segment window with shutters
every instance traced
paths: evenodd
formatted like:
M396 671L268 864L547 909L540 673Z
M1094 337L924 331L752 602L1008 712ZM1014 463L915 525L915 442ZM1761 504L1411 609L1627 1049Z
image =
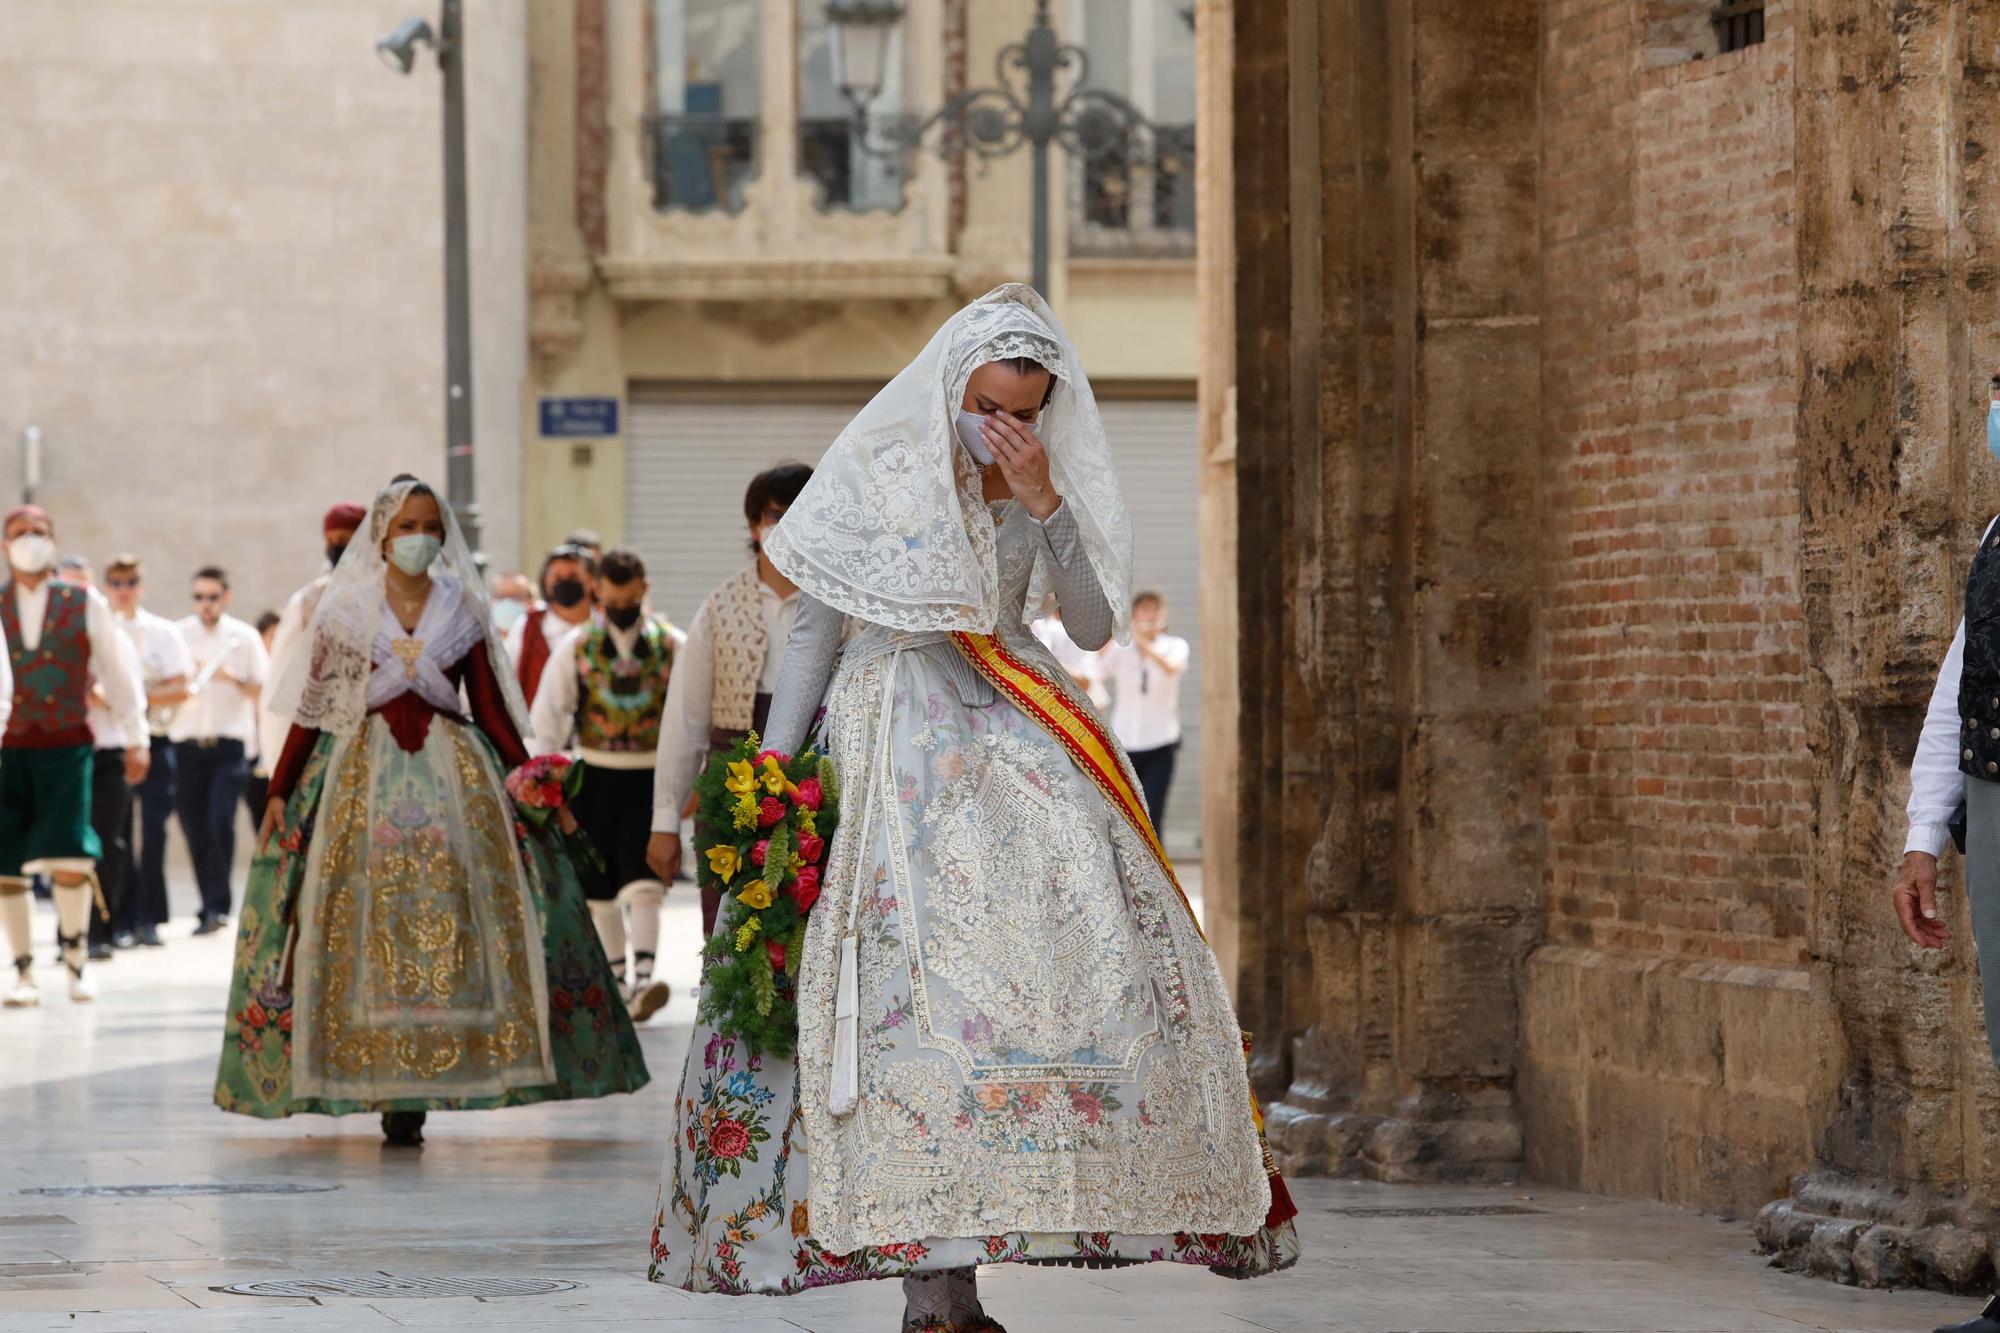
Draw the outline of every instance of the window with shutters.
M647 124L656 209L737 214L744 205L744 187L756 176L760 135L759 18L762 6L733 0L653 0L650 16L651 46L648 68L651 97Z
M1081 255L1192 255L1195 217L1194 5L1163 0L1070 0L1066 37L1082 46L1088 57L1088 85L1126 98L1152 126L1131 136L1120 135L1096 152L1071 153L1071 252Z

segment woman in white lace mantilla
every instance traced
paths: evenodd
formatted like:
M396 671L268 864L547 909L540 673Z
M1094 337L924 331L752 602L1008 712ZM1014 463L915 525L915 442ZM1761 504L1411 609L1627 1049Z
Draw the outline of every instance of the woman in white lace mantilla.
M687 1060L653 1240L652 1279L692 1290L781 1294L857 1278L905 1276L907 1330L997 1329L980 1308L971 1273L976 1263L1199 1263L1230 1276L1261 1276L1297 1261L1297 1238L1250 1099L1241 1037L1220 972L1145 821L1119 795L1134 786L1124 754L1027 625L1051 599L1082 646L1129 638L1130 529L1093 395L1073 348L1036 292L1009 284L961 310L841 434L766 545L772 560L803 592L765 744L794 753L816 733L841 778L841 815L799 971L797 1058L747 1058L734 1038L699 1025ZM853 989L841 996L844 951Z

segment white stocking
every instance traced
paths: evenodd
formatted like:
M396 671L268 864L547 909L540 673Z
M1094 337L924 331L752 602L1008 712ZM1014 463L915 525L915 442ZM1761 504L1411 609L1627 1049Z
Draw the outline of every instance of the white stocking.
M66 942L62 950L62 959L73 975L82 976L87 956L85 942L93 900L94 883L88 880L77 884L53 883L52 890L57 915L59 935Z
M606 956L611 964L615 978L622 983L626 973L626 936L622 911L619 902L591 900L588 904L591 916Z
M16 965L22 979L29 976L32 966L32 898L29 882L19 877L0 878L0 926L4 926L10 958Z
M626 909L626 925L632 952L632 984L636 988L645 986L651 979L659 943L661 910L666 886L656 880L642 880L626 885L619 896Z

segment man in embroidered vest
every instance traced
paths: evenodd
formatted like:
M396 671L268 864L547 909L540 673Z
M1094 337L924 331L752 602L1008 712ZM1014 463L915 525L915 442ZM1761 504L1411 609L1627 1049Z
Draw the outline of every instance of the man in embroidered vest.
M60 958L70 974L70 996L78 1002L95 998L95 981L87 975L86 939L101 847L91 821L91 789L95 754L88 715L94 678L120 733L133 742L147 735L144 700L109 606L98 592L51 579L56 564L55 529L49 514L30 504L8 513L1 530L12 578L0 594L0 614L14 686L0 754L0 914L18 978L3 1000L10 1008L37 1005L41 996L32 974L30 875L45 874L53 884ZM150 748L136 742L126 749L125 776L133 785L144 779L150 763Z
M643 1022L667 1003L669 988L653 977L665 883L654 875L647 861L658 741L671 678L685 635L646 614L647 581L642 557L630 550L615 549L603 555L598 587L602 613L571 632L553 648L530 717L538 753L568 749L573 736L584 773L573 807L576 820L606 861L605 874L584 877L593 921L614 968L626 981L627 1003L634 1021Z
M811 467L789 462L756 475L745 493L744 512L754 561L714 591L697 612L671 686L660 740L648 861L662 880L672 882L683 864L679 826L691 810L693 782L710 749L732 747L750 730L762 731L799 600L797 588L763 555L762 542L811 478ZM713 930L721 898L716 890L701 891L704 940Z
M595 552L568 542L553 549L544 560L540 578L544 601L537 602L506 634L504 644L515 667L523 698L532 706L555 645L579 626L590 620L594 611L598 561Z

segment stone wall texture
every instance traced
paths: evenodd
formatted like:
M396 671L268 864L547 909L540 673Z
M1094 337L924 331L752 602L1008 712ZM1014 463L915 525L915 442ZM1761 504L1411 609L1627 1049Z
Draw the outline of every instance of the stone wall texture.
M413 10L404 0L314 0L253 4L232 0L7 0L0 13L0 305L0 500L18 495L20 430L38 424L48 453L41 499L54 512L63 546L97 559L127 548L147 559L158 610L186 613L186 575L211 560L235 571L240 615L278 603L319 568L319 516L334 498L365 499L398 471L443 472L440 78L428 55L407 79L386 70L371 46ZM468 80L477 425L486 472L489 547L509 561L516 549L520 380L525 353L525 0L484 0L470 7Z
M1967 944L1923 958L1897 932L1886 896L1901 850L1908 753L1957 608L1957 585L2000 478L1979 447L1985 375L1998 354L1993 240L2000 12L1969 0L1771 0L1763 44L1718 55L1701 5L1672 0L1302 0L1203 8L1210 78L1226 80L1235 175L1214 174L1237 239L1230 280L1203 289L1210 331L1236 348L1203 387L1234 416L1210 423L1208 535L1237 549L1237 787L1209 827L1238 831L1209 874L1277 1148L1291 1167L1401 1179L1528 1177L1757 1216L1757 1237L1782 1263L1848 1280L1968 1287L1992 1280L2000 1105Z

